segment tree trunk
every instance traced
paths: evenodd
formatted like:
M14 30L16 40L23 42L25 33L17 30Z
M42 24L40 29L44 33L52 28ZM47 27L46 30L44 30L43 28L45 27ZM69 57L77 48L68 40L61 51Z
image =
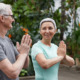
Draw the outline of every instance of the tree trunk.
M76 4L75 0L73 0L73 18L72 25L73 29L75 26L75 16L76 18L75 13L76 13L75 8Z
M61 23L62 27L61 25L61 31L60 40L63 40L64 31L65 27L64 29L65 25L63 28L63 26L66 20L65 13L65 3L64 5L65 1L66 0L62 0L61 3Z

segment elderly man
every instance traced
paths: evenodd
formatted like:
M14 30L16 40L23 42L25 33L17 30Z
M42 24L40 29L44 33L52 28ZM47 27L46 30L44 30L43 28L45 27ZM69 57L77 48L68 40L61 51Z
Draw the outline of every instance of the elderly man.
M12 22L14 22L13 14L11 8L11 6L3 3L0 3L0 80L19 80L19 76L18 78L20 72L23 67L25 68L27 67L29 63L29 59L28 55L30 47L32 40L31 40L29 35L24 35L22 38L21 43L20 45L17 41L17 49L15 48L12 42L9 38L5 36L9 29L10 30L12 27Z

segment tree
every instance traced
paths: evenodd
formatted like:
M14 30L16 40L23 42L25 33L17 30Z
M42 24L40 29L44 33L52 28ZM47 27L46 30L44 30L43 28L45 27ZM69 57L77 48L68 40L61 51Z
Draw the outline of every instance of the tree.
M63 40L63 37L65 29L65 25L64 25L66 21L65 10L65 0L62 0L61 3L61 31L60 40Z

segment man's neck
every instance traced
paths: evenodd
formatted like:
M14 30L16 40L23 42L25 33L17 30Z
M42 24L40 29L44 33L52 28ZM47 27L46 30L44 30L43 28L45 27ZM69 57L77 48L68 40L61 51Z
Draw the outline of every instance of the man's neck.
M7 32L7 30L2 26L0 26L0 37L4 38Z

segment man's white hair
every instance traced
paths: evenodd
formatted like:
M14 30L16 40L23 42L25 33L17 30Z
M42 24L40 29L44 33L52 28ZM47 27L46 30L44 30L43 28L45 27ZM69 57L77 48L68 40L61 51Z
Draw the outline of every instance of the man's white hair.
M9 10L10 8L12 11L12 9L11 5L2 3L0 3L0 15L5 15L3 14L9 15L8 9Z
M44 18L46 19L42 19L40 23L40 28L41 26L44 22L52 22L56 30L56 25L55 21L51 18Z

